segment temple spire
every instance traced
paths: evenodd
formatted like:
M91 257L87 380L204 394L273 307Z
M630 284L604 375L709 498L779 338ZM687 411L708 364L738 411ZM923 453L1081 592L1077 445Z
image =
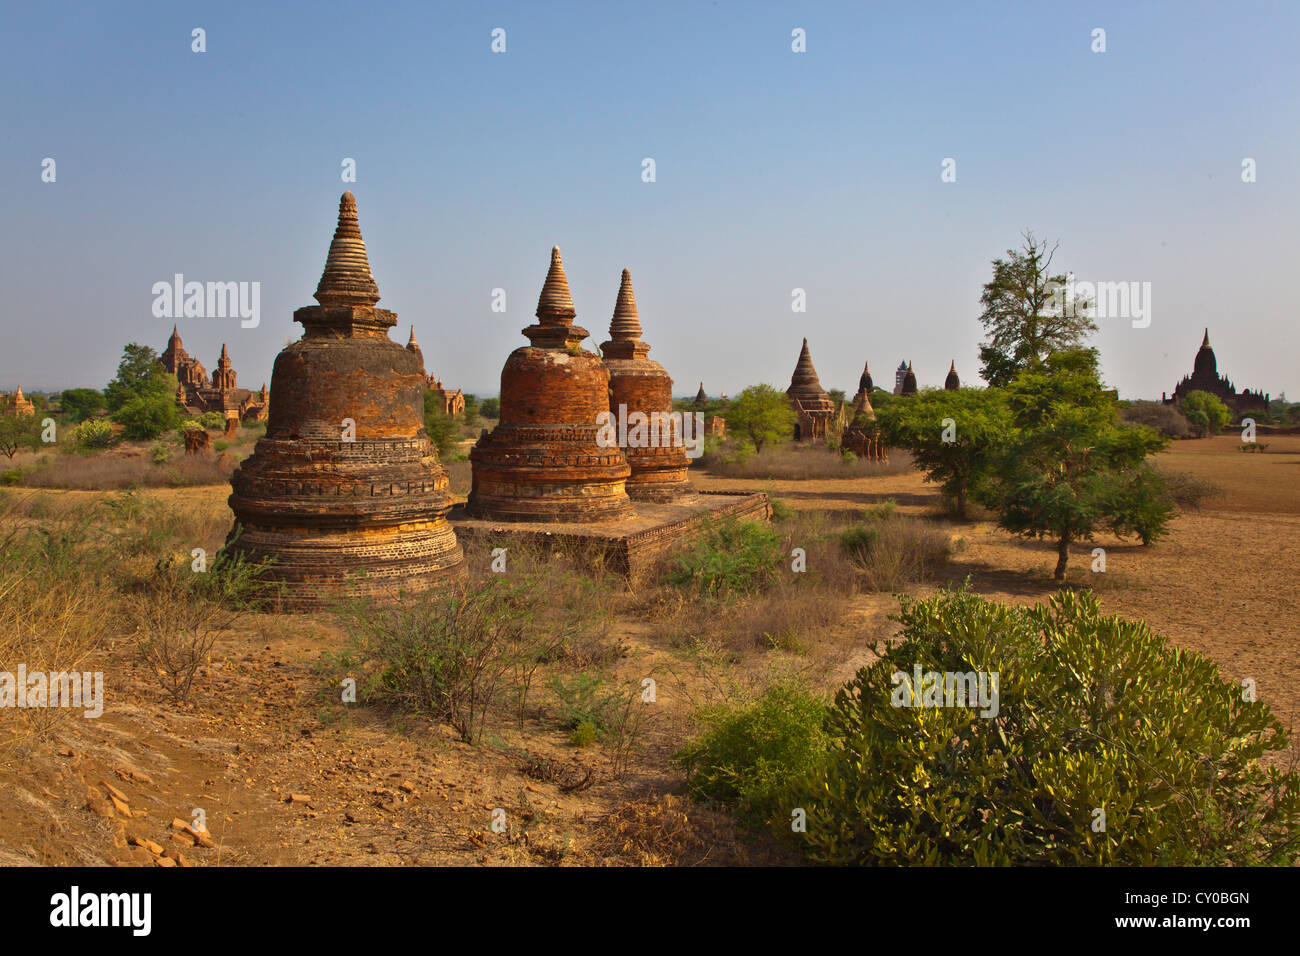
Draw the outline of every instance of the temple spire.
M1201 347L1203 349L1207 349L1211 348L1210 343L1208 337L1208 327L1206 327L1204 333L1203 341Z
M314 296L321 305L327 307L356 305L374 306L380 298L376 283L372 275L360 229L355 198L351 191L345 191L340 199L338 221L323 273Z
M570 325L576 316L576 312L565 273L559 246L553 246L549 270L539 298L536 315L542 325Z
M617 341L638 341L642 333L637 306L630 278L630 271L625 268L622 272L621 283L610 327L611 340Z

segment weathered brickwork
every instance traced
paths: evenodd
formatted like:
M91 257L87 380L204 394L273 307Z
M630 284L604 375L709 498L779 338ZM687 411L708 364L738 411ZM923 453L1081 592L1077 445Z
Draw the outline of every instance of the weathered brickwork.
M479 440L470 454L473 477L467 512L474 517L504 521L561 522L567 521L598 522L623 520L632 512L625 485L631 471L621 449L600 447L598 415L609 408L609 373L599 356L580 347L588 331L572 324L576 315L559 251L556 246L537 309L538 323L522 330L531 343L514 351L507 359L501 377L499 425Z
M672 379L660 364L647 358L651 347L641 340L642 331L629 271L624 269L610 328L610 339L600 347L610 376L609 410L617 422L620 415L628 416L634 413L669 415L672 411ZM626 486L628 495L635 500L669 501L688 490L687 477L689 462L680 432L673 427L669 434L651 442L621 444L631 470Z
M269 577L284 584L286 608L305 609L324 606L341 595L392 595L448 585L464 576L463 553L447 520L447 477L423 429L423 367L414 353L387 338L397 315L375 306L380 297L370 270L351 192L341 198L338 225L315 297L320 304L297 309L293 318L304 326L304 336L276 356L271 385L276 398L264 436L233 476L230 503L236 519L231 546L255 561L271 560Z
M805 337L787 395L798 417L795 435L796 440L803 441L823 440L827 436L835 410L834 402L821 386L811 359L808 342Z

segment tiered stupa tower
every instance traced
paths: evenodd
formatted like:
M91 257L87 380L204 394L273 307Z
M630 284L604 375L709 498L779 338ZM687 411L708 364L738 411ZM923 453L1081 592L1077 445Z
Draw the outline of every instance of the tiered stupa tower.
M531 343L515 350L507 359L501 376L499 425L476 444L470 454L473 482L466 509L471 517L504 521L577 523L615 521L631 516L631 503L625 487L631 470L621 449L600 446L598 416L609 409L609 373L599 355L580 348L587 331L573 324L576 314L558 247L553 247L549 269L536 311L538 322L522 330Z
M949 371L946 377L944 386L945 390L955 391L960 389L960 380L957 372L955 368L955 360L952 360Z
M917 380L910 360L902 380L901 395L909 395L916 394L918 390Z
M835 410L834 402L820 384L818 376L812 362L807 339L804 337L801 350L787 395L797 413L798 419L796 439L805 441L825 438Z
M637 412L647 417L657 416L638 433L632 424L628 425L628 440L621 445L631 470L626 486L627 494L635 500L672 501L688 491L687 474L689 464L681 434L673 424L672 379L659 363L648 359L649 345L641 340L642 329L629 271L624 269L610 328L610 340L600 347L610 376L609 408L617 428L621 409L627 417Z
M272 370L276 403L271 407L266 434L232 477L233 549L256 561L271 560L268 578L284 583L286 607L301 609L324 606L336 597L418 592L447 584L465 575L463 553L445 516L449 506L446 475L423 429L423 369L416 354L387 338L396 313L375 307L380 297L370 269L352 192L344 192L340 202L338 224L315 297L319 304L296 309L293 319L304 326L304 338L280 351Z

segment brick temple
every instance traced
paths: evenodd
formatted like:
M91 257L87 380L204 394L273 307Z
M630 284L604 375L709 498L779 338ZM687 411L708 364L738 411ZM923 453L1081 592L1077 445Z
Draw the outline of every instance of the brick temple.
M1179 404L1191 391L1204 391L1217 397L1238 417L1250 411L1261 411L1266 409L1270 400L1270 395L1248 389L1238 392L1227 377L1219 375L1217 368L1217 360L1208 338L1208 329L1206 327L1202 343L1195 357L1192 374L1181 379L1176 386L1172 396L1162 393L1162 403L1167 404Z
M796 413L795 441L812 441L826 439L835 411L834 402L820 384L818 376L811 359L808 341L804 338L787 396Z
M158 360L163 369L177 378L179 385L176 398L178 405L191 416L197 417L207 412L217 412L228 420L252 422L265 421L269 404L269 392L264 382L260 392L238 387L237 376L224 343L215 369L210 379L202 363L185 350L176 325Z
M269 578L284 585L284 605L291 609L321 608L337 598L416 592L447 585L464 577L464 555L445 516L450 504L447 476L423 428L424 368L414 352L388 339L397 314L376 307L380 298L361 235L354 196L349 190L340 199L338 223L315 297L319 304L296 309L293 320L303 325L303 338L282 350L275 360L271 389L277 398L270 412L266 434L232 477L230 503L236 523L230 537L232 549L255 561L271 560Z
M530 342L509 355L501 375L499 424L471 450L472 486L466 509L471 517L502 521L533 522L614 522L631 516L631 503L625 487L631 470L621 449L599 445L599 415L609 409L610 374L600 356L580 347L588 331L573 324L576 315L559 248L555 246L536 312L537 322L522 331Z
M877 430L875 413L869 397L874 387L868 363L864 363L864 368L859 380L859 387L845 416L846 423L841 435L841 448L852 452L860 458L873 461L888 462L888 452Z
M688 460L681 434L673 424L672 380L661 364L648 358L650 346L641 340L642 329L629 271L624 268L610 328L610 340L600 346L610 378L609 409L616 423L638 413L653 422L666 424L668 431L664 435L656 424L656 434L650 434L648 423L640 436L632 426L621 432L625 438L620 444L631 470L626 486L627 494L635 500L669 501L681 496L687 489Z
M955 367L955 358L950 365L950 369L946 376L944 386L945 390L954 391L959 390L961 386L959 377Z

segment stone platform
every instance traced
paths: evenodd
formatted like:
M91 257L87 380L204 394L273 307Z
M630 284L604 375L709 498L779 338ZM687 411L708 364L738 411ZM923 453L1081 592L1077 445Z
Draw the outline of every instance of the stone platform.
M467 517L464 503L453 506L447 517L460 540L485 539L490 543L515 537L576 548L590 555L592 561L634 579L651 567L659 556L678 543L689 539L705 520L728 517L764 521L771 520L771 505L766 493L724 492L691 492L670 503L635 501L631 518L613 523L514 523Z

